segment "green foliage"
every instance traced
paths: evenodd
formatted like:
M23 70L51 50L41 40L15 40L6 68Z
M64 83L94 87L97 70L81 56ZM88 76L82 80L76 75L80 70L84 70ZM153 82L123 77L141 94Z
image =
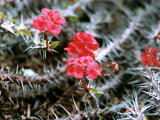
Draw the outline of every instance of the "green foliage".
M59 41L55 41L51 43L50 46L51 49L54 49L59 45Z
M105 119L101 116L99 116L99 120L103 120Z
M8 18L9 19L9 23L12 23L17 24L18 23L16 19L13 19L13 18L10 14Z
M101 93L95 88L90 88L90 92L91 91L95 93L97 97L101 97L102 93Z
M25 29L20 30L16 31L16 33L19 37L20 34L26 35L24 36L29 37L31 35L29 30Z
M5 19L6 16L5 15L3 12L0 12L0 19Z
M69 2L66 0L62 0L62 4L64 7L68 7L69 6Z
M79 21L79 20L78 16L69 16L69 18L71 22L75 22Z

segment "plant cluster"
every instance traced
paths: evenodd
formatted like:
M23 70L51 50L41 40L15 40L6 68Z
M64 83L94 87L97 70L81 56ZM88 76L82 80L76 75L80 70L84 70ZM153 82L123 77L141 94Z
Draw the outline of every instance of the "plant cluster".
M0 2L0 93L0 119L4 120L13 119L38 119L45 120L56 119L69 120L71 119L80 120L86 119L93 120L159 120L160 116L160 41L160 1L148 0L143 1L133 0L121 0L119 1L113 0L42 0L38 1L32 0L5 0Z
M94 53L99 47L98 43L97 42L93 37L92 35L88 33L78 32L76 35L71 37L74 41L69 43L67 48L64 49L67 50L68 55L76 57L74 58L69 58L66 63L68 65L66 69L69 76L74 76L76 78L83 78L85 74L87 76L89 77L87 78L94 79L101 75L100 70L99 64L96 61L95 63L94 57L95 57Z

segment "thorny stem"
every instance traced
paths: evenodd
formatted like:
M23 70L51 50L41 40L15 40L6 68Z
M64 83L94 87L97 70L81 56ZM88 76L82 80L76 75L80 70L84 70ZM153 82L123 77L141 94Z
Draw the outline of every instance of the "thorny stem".
M46 46L49 53L51 50L48 43L48 31L46 29Z
M88 92L90 95L90 90L89 89L86 85L83 78L81 80L83 86Z

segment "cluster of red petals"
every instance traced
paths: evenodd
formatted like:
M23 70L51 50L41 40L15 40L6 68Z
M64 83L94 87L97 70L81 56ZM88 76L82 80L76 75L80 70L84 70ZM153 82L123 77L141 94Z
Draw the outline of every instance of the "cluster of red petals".
M148 47L147 46L146 51L145 50L142 54L142 63L146 66L150 66L151 65L155 67L156 67L160 66L160 64L158 58L157 58L159 50L157 49L153 49L152 47Z
M74 58L69 58L66 63L67 65L66 71L68 76L74 76L76 78L83 78L84 76L88 76L88 78L93 79L98 78L96 77L101 76L99 64L98 63L94 61L94 51L96 51L99 47L98 43L97 42L93 37L92 35L88 33L78 32L76 35L71 37L71 40L72 38L73 42L68 43L68 47L64 49L67 50L68 55L70 56L74 56Z
M66 22L66 20L62 17L61 16L59 11L54 10L50 10L46 8L44 8L40 11L42 12L44 16L38 15L40 16L35 17L37 18L33 20L33 27L41 32L43 32L45 30L54 35L58 35L61 31L61 24L67 23Z
M72 38L73 42L68 43L68 47L64 49L67 50L68 55L71 56L75 56L76 58L86 56L92 56L90 57L94 58L94 51L98 50L99 46L96 40L95 40L91 34L82 32L78 32L76 35L71 37L71 40Z
M74 0L70 0L71 3L72 1L72 3L76 1Z
M66 63L68 64L66 65L68 65L66 69L68 77L69 76L74 76L76 78L83 78L85 74L87 76L89 77L87 78L93 79L98 78L96 77L101 76L99 65L98 63L94 61L92 57L88 56L83 56L85 57L75 58L69 58Z

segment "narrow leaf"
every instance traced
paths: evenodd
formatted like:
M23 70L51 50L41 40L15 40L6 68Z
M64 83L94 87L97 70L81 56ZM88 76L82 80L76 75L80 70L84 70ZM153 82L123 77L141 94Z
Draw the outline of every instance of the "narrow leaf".
M13 19L13 18L10 14L9 16L9 23L11 23Z
M0 19L4 19L5 17L4 13L2 12L0 12Z
M53 49L55 48L59 45L59 41L55 41L50 44L50 48Z
M21 30L16 31L16 33L19 37L20 34L23 34L27 37L31 36L30 35L30 31L29 31L25 29Z
M69 16L70 21L73 22L77 22L79 20L78 16Z

